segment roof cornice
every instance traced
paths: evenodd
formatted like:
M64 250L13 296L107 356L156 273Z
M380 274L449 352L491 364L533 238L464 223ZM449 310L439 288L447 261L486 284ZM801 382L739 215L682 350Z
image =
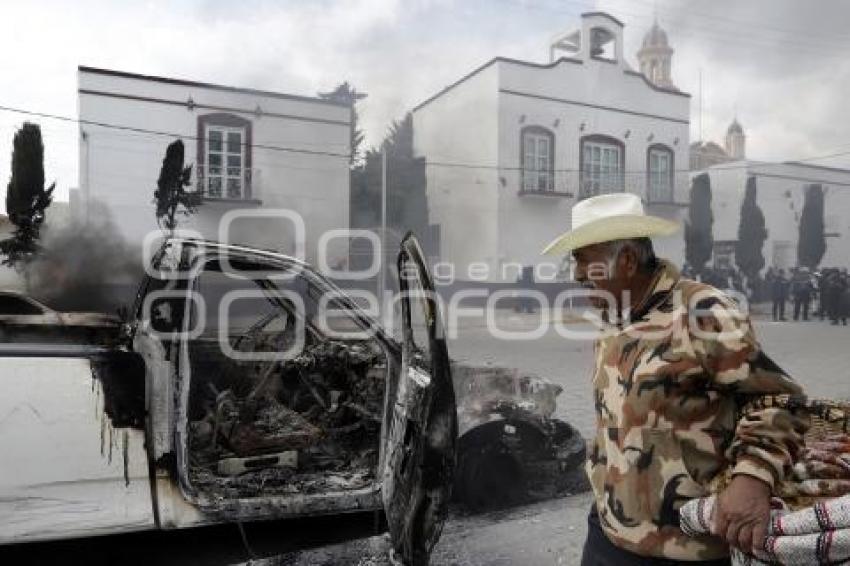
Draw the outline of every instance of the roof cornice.
M138 80L142 80L180 86L186 86L204 88L215 90L260 96L281 99L315 103L348 108L348 104L322 98L288 94L270 91L236 87L231 86L151 75L140 74L114 70L78 65L78 72Z

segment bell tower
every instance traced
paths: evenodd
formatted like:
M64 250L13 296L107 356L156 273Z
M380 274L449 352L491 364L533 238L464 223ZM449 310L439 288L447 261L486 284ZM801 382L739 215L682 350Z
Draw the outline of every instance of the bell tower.
M658 24L657 19L644 37L641 47L637 53L641 73L652 83L660 87L671 89L676 89L671 78L671 62L674 51L669 45L667 34Z
M725 140L725 148L727 153L732 159L741 160L746 158L745 150L746 138L742 127L736 117L728 128Z

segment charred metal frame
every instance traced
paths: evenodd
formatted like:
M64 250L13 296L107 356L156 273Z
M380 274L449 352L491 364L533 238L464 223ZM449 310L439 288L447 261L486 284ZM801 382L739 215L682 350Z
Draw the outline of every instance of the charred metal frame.
M330 513L355 512L380 508L381 483L379 478L371 487L351 491L264 497L240 498L227 501L213 500L194 488L188 474L188 406L191 377L188 365L187 341L181 340L177 347L177 362L174 371L174 378L171 457L167 453L156 458L159 467L175 480L180 492L187 501L197 506L209 519L246 520L275 517L280 518ZM192 259L190 282L186 289L187 299L204 264L219 255L227 255L230 261L257 265L266 268L266 273L293 272L324 291L332 293L349 311L352 317L362 330L371 332L387 358L388 387L401 364L401 351L397 344L387 335L378 322L368 315L334 284L301 262L278 254L194 240L170 240L194 248L197 253ZM144 284L138 294L134 311L140 313L141 305L149 285ZM380 446L379 471L385 460L383 441ZM190 317L188 312L183 316L184 323L188 324ZM162 249L154 261L162 257Z

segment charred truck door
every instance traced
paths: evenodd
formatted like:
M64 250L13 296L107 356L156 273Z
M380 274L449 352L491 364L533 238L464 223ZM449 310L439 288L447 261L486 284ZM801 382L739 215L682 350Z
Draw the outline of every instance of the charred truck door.
M398 260L399 284L402 305L403 349L401 371L390 379L387 389L384 430L383 480L382 493L394 551L404 564L412 566L428 565L431 551L438 540L447 514L454 469L457 432L456 405L444 332L436 293L419 244L409 233L402 242Z
M152 260L141 286L133 310L136 319L126 331L132 339L132 350L143 358L146 371L146 407L145 444L148 454L150 485L154 520L157 527L167 529L210 522L184 499L176 481L175 436L174 423L177 403L175 402L176 388L175 379L180 360L180 336L189 320L193 297L188 286L195 250L184 242L177 240L167 240Z
M379 456L386 384L398 372L400 353L390 352L382 336L345 339L328 334L319 323L321 300L330 289L317 273L289 258L206 243L192 243L198 250L191 263L190 294L173 382L173 458L175 481L182 498L195 512L184 511L175 500L172 524L180 527L206 522L225 522L379 510L381 501Z

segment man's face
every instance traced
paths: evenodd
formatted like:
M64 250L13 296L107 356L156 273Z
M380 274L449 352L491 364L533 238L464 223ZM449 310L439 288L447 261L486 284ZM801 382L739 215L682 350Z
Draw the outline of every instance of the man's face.
M573 251L572 255L576 264L575 271L575 279L584 289L607 292L613 295L615 301L620 305L623 290L628 288L629 271L622 261L623 253L619 254L612 260L609 244L604 243L587 246ZM611 306L604 297L596 296L591 296L589 301L594 308L603 309Z

